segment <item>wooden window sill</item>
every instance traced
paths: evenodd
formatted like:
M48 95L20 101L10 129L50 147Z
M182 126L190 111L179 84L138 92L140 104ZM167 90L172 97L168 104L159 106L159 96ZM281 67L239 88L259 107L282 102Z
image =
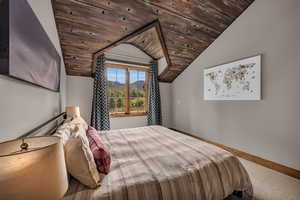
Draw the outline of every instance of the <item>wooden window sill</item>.
M148 114L145 112L135 112L133 113L114 113L110 114L110 118L115 118L124 117L128 117L141 116L145 116Z

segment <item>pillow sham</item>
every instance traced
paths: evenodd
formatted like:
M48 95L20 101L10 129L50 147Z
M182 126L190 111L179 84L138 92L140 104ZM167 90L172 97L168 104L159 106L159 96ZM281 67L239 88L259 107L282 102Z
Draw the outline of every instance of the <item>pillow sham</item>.
M89 143L90 148L93 154L94 159L97 166L97 168L99 172L104 174L108 174L110 169L111 159L110 154L107 147L105 145L101 140L99 134L95 128L91 127L89 127L86 133Z
M88 126L84 119L80 117L77 117L73 119L67 119L64 123L64 124L59 127L54 135L62 138L62 141L64 145L65 145L68 139L74 131L75 127L77 126L81 127L85 130L89 129L88 128ZM84 135L83 136L84 138Z
M75 125L70 122L72 121L66 121L64 124L59 127L58 128L55 133L54 136L57 136L61 138L62 140L63 145L65 145L67 142L70 136L74 130L76 126Z
M89 143L87 137L85 136L85 132L84 127L76 126L73 133L71 134L64 147L65 151L65 157L67 169L68 172L81 183L91 188L94 188L100 185L102 178L98 173L96 164L94 160L93 155L89 147Z
M85 185L89 187L94 188L100 185L100 181L102 180L102 175L98 173L96 164L94 160L93 155L89 147L89 142L86 135L86 130L88 126L82 118L75 118L70 121L66 121L63 125L59 127L54 135L62 138L62 143L64 144L65 158L68 173L70 174L80 182Z

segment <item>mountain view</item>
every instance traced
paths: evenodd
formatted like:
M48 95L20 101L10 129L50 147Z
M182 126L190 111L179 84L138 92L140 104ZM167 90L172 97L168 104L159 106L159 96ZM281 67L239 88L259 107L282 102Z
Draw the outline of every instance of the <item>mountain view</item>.
M109 108L111 113L114 112L125 112L125 105L126 101L125 96L125 83L121 83L117 81L108 81L108 92ZM140 80L129 84L129 97L130 101L129 103L131 112L140 112L144 111L145 100L144 81Z

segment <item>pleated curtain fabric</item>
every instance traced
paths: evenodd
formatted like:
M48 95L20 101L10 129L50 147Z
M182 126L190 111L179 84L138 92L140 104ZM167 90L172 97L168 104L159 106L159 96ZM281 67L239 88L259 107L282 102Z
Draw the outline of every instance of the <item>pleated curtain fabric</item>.
M158 62L157 60L153 60L151 64L152 64L150 68L149 87L148 111L147 119L148 125L161 125L161 105L160 94L158 78Z
M99 131L104 130L109 130L110 128L109 109L107 95L107 89L106 70L104 64L105 63L105 59L104 55L101 55L96 58L96 69L94 78L93 97L92 105L91 126L93 127Z

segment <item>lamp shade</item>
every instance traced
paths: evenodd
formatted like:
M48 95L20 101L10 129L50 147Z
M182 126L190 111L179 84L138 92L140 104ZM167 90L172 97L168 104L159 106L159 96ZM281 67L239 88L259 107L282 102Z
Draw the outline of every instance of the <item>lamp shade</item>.
M78 106L67 106L66 109L66 113L68 117L73 117L71 118L80 117L80 110Z
M27 151L20 151L20 145L23 143L21 139L0 143L0 200L59 200L66 193L68 186L68 179L66 170L63 146L59 138L51 136L49 137L37 137L25 138L25 142L29 145Z

